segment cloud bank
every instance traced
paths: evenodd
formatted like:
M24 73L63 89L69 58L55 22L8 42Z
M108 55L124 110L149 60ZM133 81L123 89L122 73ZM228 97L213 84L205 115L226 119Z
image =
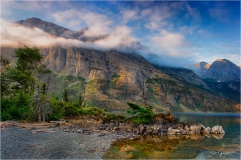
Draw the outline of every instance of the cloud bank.
M80 47L90 49L95 49L104 51L109 50L115 49L123 51L133 47L133 44L137 42L135 38L130 35L131 31L128 27L122 26L123 27L118 27L109 35L103 38L97 40L93 42L85 42L75 39L69 39L61 37L57 37L49 34L38 28L30 28L26 27L13 23L11 23L5 20L1 20L2 27L1 28L1 46L4 47L16 47L26 45L32 47L39 47L41 48L55 46L60 46L65 48L68 47ZM96 35L90 30L88 30L89 34L91 34Z

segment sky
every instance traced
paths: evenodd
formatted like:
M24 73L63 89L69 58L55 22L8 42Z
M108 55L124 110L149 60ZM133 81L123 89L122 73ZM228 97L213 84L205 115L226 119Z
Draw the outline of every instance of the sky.
M139 42L144 46L145 50L139 50L134 47L137 51L149 60L155 63L165 65L186 67L192 65L197 62L204 61L211 63L217 59L228 59L240 67L240 1L142 1L43 1L23 1L3 0L1 3L1 41L12 43L14 38L9 39L10 35L14 37L18 36L26 39L21 39L24 43L31 36L33 42L36 37L40 36L39 41L51 43L52 44L59 43L63 44L70 43L80 47L94 48L105 50L116 48L122 50L133 46L134 42ZM91 43L84 43L73 40L67 40L63 38L53 38L39 30L28 31L23 28L7 27L3 24L20 20L24 20L32 17L36 17L46 21L54 23L74 31L79 31L87 27L89 28L83 34L88 37L108 36L101 40ZM155 54L158 56L151 59L149 53ZM24 34L29 32L29 37ZM35 45L41 45L36 42Z

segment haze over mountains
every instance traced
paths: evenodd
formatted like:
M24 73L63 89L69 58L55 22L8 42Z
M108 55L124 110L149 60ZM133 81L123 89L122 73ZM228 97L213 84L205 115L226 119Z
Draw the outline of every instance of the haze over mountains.
M145 98L148 104L152 105L156 111L161 111L165 110L166 98L172 111L184 111L188 109L195 111L235 112L239 110L239 101L235 97L220 93L208 85L197 75L193 71L186 69L181 69L157 66L152 64L145 59L148 56L152 58L157 55L151 53L139 43L124 36L121 37L129 41L123 44L118 42L112 43L111 47L107 50L103 48L104 41L110 42L116 38L106 35L95 37L88 37L84 36L88 28L82 30L78 32L67 29L49 22L44 21L36 18L30 18L30 19L18 21L18 27L24 27L24 31L30 31L25 28L32 28L31 32L38 32L43 39L39 38L26 40L26 44L34 45L40 42L45 44L40 46L40 50L44 57L44 62L53 72L50 90L60 96L63 89L67 88L73 100L79 93L84 97L86 105L94 105L112 110L123 110L127 107L126 102L131 101L142 104L143 102L142 94L145 93ZM213 64L204 75L204 77L217 79L234 80L238 75L235 67L226 60L228 65L228 74L219 72L218 67L224 68L225 66ZM6 46L1 48L2 57L10 58L14 62L13 54L15 46ZM201 68L207 68L208 64L200 63ZM127 50L139 52L133 53L122 53ZM227 74L234 78L224 79ZM25 43L20 41L15 45L20 45ZM57 40L57 43L53 43L52 39ZM231 73L234 67L235 73ZM233 89L237 86L233 84ZM50 38L45 39L46 35ZM142 53L141 55L136 53Z

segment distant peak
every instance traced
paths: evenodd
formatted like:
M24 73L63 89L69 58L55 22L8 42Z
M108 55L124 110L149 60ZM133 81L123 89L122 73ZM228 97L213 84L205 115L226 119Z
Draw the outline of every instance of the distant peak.
M208 69L208 67L209 69L211 65L208 63L204 61L200 62L199 62L194 65L195 67Z
M27 20L28 19L32 19L41 20L41 19L36 17L33 17L25 19Z
M28 18L24 21L44 21L42 19L34 17L30 18Z

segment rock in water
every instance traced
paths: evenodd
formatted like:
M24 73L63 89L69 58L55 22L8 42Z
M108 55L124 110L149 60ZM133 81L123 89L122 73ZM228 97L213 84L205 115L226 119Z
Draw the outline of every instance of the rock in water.
M210 134L211 130L211 129L212 128L208 127L204 129L203 133L206 134Z
M220 134L225 134L225 132L222 128L222 126L217 125L213 127L211 131L211 133Z

